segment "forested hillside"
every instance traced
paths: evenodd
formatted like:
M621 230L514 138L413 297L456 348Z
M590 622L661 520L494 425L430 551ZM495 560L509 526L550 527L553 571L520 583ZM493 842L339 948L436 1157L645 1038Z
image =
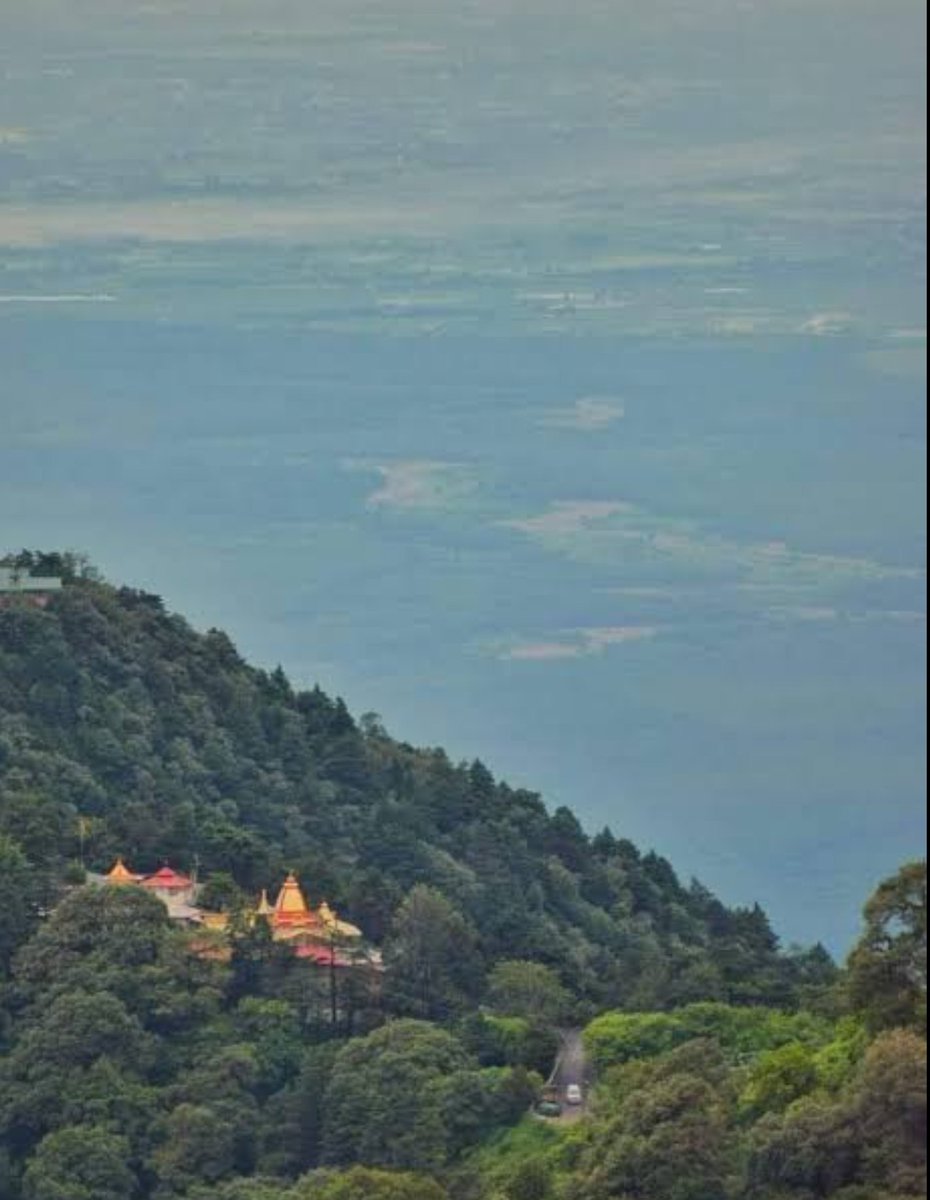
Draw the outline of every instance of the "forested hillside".
M22 561L37 572L62 571L70 583L45 612L21 605L0 612L0 831L14 835L33 866L55 877L79 856L79 821L84 818L86 862L101 870L121 854L143 871L168 860L182 868L229 872L245 890L276 886L286 868L296 869L311 894L329 899L380 943L398 906L415 883L435 887L474 928L479 967L468 972L472 1000L480 998L484 970L500 959L525 958L552 965L572 994L593 1006L663 1007L700 999L793 1004L804 985L822 983L831 966L822 951L784 956L761 909L729 910L698 884L683 886L666 860L606 831L591 840L566 808L549 813L538 795L497 782L483 763L453 764L441 749L421 750L391 740L372 716L355 721L343 703L319 690L295 691L282 671L267 672L247 666L223 632L197 633L180 617L166 613L159 597L96 582L60 556L35 555Z
M106 585L75 558L32 554L18 560L27 571L65 576L68 585L42 608L25 596L0 597L0 1200L919 1200L926 1195L926 864L908 864L866 904L864 935L842 971L819 949L784 954L760 909L729 910L696 883L684 888L667 862L606 831L591 840L567 810L549 813L538 796L497 783L485 767L394 742L372 715L355 721L341 702L245 664L222 632L196 633L154 596ZM299 959L253 911L257 889L277 886L292 867L317 899L326 895L383 950L383 971L366 964L328 970ZM213 903L229 910L222 956L143 887L95 883L84 870L108 868L118 854L147 871L164 859L201 873ZM539 1103L566 1025L588 1057L583 1110Z

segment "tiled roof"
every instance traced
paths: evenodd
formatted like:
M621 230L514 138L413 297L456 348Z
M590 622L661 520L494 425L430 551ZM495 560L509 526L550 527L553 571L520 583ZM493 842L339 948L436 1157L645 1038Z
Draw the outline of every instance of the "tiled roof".
M182 890L191 888L194 884L191 879L175 871L168 866L164 866L157 872L141 881L143 886L159 890Z

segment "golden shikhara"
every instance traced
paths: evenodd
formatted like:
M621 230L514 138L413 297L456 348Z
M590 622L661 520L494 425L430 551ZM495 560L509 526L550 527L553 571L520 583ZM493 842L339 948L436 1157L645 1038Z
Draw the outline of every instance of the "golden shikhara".
M140 881L138 877L131 873L126 866L122 858L118 858L116 862L107 875L106 879L109 884L119 885L124 884L134 884Z
M310 926L314 923L314 916L305 899L295 874L291 872L287 876L280 890L273 909L272 924L273 928L286 928Z

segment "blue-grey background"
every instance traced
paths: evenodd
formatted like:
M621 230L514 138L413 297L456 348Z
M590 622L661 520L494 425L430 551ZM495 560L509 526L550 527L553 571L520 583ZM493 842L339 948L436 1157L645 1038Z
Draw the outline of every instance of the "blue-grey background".
M226 626L251 658L343 694L356 712L377 710L395 735L484 760L496 772L664 854L735 903L763 902L785 938L848 946L866 893L923 843L925 367L923 58L926 26L915 0L28 0L0 6L0 545L82 548L113 578L156 589L200 626Z

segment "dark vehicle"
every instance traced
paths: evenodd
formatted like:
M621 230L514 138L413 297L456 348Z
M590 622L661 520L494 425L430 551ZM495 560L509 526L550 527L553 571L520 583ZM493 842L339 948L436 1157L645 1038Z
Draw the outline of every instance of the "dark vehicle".
M536 1114L549 1119L561 1117L563 1111L562 1106L558 1101L546 1099L539 1102L536 1107Z

